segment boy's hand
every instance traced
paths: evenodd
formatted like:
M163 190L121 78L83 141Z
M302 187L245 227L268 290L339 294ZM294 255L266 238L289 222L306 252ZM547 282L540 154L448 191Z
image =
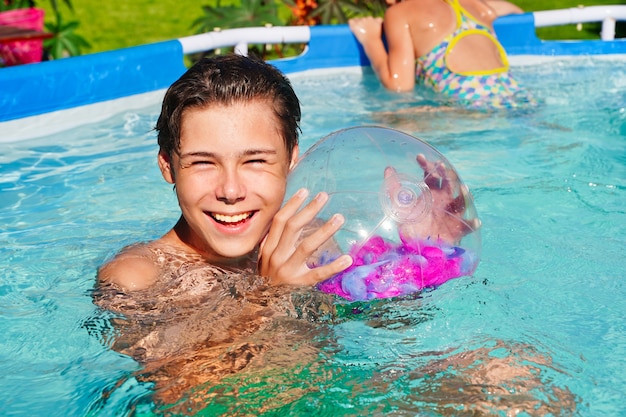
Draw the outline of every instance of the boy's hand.
M300 211L298 210L304 202L308 194L307 190L301 189L278 211L273 220L269 232L260 245L258 265L260 275L269 277L272 284L277 285L282 284L303 286L316 284L331 277L349 267L352 263L352 258L348 255L342 255L331 263L311 269L307 265L307 259L321 246L331 238L344 222L343 216L335 214L315 231L304 238L300 239L304 229L310 222L314 220L329 198L326 193L320 193Z

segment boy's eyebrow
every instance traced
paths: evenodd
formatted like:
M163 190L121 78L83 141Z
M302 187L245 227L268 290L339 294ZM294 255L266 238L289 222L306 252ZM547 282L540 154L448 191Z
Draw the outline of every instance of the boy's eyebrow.
M278 153L276 149L270 149L272 148L268 149L253 149L247 150L241 154L243 155L241 156L252 156L260 154L268 154L275 155Z
M243 156L252 156L261 154L265 154L276 155L278 152L274 149L269 148L267 149L251 149L243 151L238 155ZM205 157L214 158L219 155L213 152L201 151L192 151L185 153L179 153L179 158L190 157Z

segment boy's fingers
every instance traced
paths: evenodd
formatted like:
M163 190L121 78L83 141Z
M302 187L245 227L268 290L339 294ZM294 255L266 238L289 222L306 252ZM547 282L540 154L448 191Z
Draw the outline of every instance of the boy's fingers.
M303 256L305 260L310 257L313 253L332 237L341 227L344 224L345 220L343 216L339 214L335 214L324 224L317 230L302 241L296 250Z
M301 239L303 231L317 216L328 200L328 193L320 192L298 212L297 210L305 200L299 196L295 196L279 211L275 217L261 254L261 271L267 272L272 271L277 271L287 264L287 269L296 268L294 272L300 268L318 247L326 241L343 223L342 217L339 225L335 225L337 220L327 222L318 230L312 233L308 237ZM296 276L302 277L302 269Z
M339 273L343 271L352 265L353 259L348 255L343 255L331 262L331 263L311 269L307 276L307 280L309 285L314 285L326 280Z
M344 223L344 219L342 215L336 214L328 221L323 224L316 230L298 243L291 246L291 240L283 237L276 250L271 256L271 263L276 268L280 267L281 271L280 275L275 277L278 281L292 285L312 285L324 280L341 271L351 265L352 261L352 257L345 255L340 257L327 265L317 268L310 269L307 265L307 261L313 254L317 250L334 235ZM273 269L270 264L268 268ZM287 231L284 235L288 235Z
M296 247L302 231L310 222L314 220L317 215L321 210L328 200L328 194L321 192L316 195L307 205L298 212L294 214L289 218L285 220L280 240L277 244L276 250L284 250L289 251Z
M309 192L305 188L298 190L276 214L273 218L269 232L263 243L263 248L269 251L273 251L276 248L280 241L286 224L289 219L292 218L301 206L307 197Z

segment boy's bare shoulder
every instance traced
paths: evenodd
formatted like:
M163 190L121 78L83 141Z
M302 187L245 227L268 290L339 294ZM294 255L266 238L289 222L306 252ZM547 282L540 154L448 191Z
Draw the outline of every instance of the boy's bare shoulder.
M154 244L148 243L146 244L138 244L130 246L124 249L112 259L99 268L98 275L98 280L99 284L113 284L121 288L122 290L131 291L146 289L155 283L161 272L161 268L156 259L154 254L151 249Z

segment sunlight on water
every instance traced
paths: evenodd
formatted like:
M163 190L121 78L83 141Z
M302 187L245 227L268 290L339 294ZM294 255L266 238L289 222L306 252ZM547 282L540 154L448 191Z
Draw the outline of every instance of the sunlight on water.
M625 414L626 376L626 290L624 286L626 235L626 68L624 61L580 58L514 68L520 79L543 103L533 110L481 113L451 108L420 87L414 94L393 94L382 89L371 72L328 72L291 78L303 104L302 150L333 130L356 125L381 125L397 128L430 142L450 160L473 193L483 225L483 259L475 275L451 281L435 290L400 300L387 300L338 306L334 316L303 313L304 304L332 309L308 294L290 295L288 313L263 332L250 337L234 362L260 347L263 360L217 381L201 382L185 393L179 407L154 401L153 382L145 382L137 362L110 349L111 327L90 301L97 267L126 244L158 238L172 226L179 213L172 187L162 180L156 162L157 142L153 130L160 104L112 117L105 122L25 142L4 144L0 160L1 219L0 296L1 364L0 401L5 415L150 415L193 410L200 415L417 415L424 416L503 415L515 405L534 415L616 416ZM200 306L193 314L210 318L218 306ZM205 352L204 366L216 366L215 357ZM192 322L200 330L211 321Z

